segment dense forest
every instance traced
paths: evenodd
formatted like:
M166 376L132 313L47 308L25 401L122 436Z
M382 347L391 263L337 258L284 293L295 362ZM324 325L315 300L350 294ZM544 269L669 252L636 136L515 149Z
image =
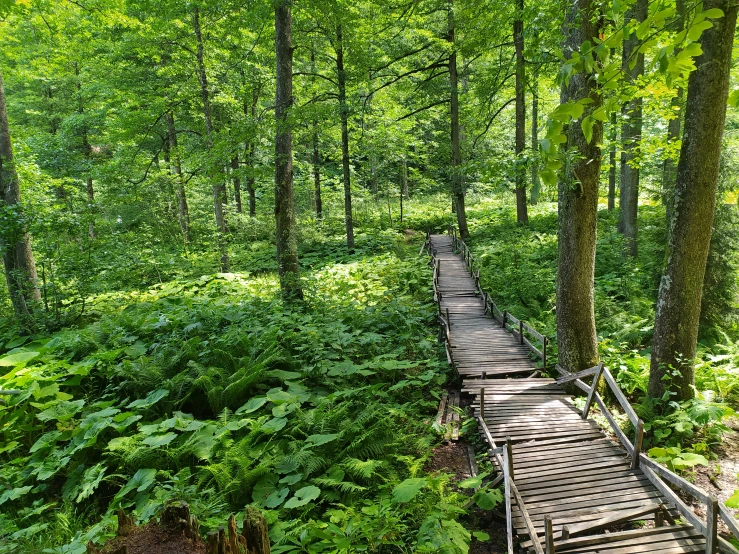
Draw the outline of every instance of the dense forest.
M451 466L438 463L438 448L447 432L434 420L444 389L457 378L436 338L439 331L428 258L419 254L426 232L446 233L452 224L477 259L482 284L501 308L532 324L551 340L550 362L574 373L604 362L643 420L648 454L695 482L705 479L729 508L739 508L739 423L733 416L739 396L739 91L733 46L738 5L727 0L625 0L565 2L480 0L248 1L222 0L0 0L0 245L5 269L0 284L0 551L81 554L113 537L119 508L143 525L174 501L187 501L203 535L256 508L267 521L272 552L496 552L494 520L503 495L483 478L492 471L469 413L460 408L462 435L479 449L480 477L460 481Z

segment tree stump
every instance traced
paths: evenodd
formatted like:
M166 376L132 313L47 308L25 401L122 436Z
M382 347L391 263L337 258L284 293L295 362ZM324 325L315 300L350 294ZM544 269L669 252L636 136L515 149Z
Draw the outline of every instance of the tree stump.
M161 524L175 530L182 532L186 537L194 540L198 535L199 523L195 517L191 515L189 505L185 502L174 502L166 506L162 514L161 520Z
M243 525L243 536L245 537L247 548L247 554L270 554L270 547L267 522L260 511L252 507L247 507L246 514Z

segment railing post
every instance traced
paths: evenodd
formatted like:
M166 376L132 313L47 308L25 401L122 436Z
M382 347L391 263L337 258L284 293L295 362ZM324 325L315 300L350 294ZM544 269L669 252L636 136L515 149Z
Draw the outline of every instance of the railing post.
M484 387L482 387L481 386L479 395L480 401L480 416L483 421L484 421L485 417L485 410L484 406L485 400L485 396Z
M523 326L523 321L521 320L519 320L519 340L521 345L525 344L524 343Z
M507 455L508 472L510 479L514 480L514 465L512 451L512 442L511 437L506 437L506 442L505 447Z
M451 322L449 312L449 308L446 308L446 314L447 328L450 329L451 329Z
M717 531L719 511L717 498L713 496L709 496L706 508L707 519L706 530L706 554L716 554L718 543L718 536Z
M551 516L547 515L544 519L545 533L545 554L555 554L554 538L553 534L552 525L552 521Z
M503 311L503 316L502 327L505 328L506 328L507 311Z
M640 418L637 423L636 428L634 444L634 450L631 465L631 469L634 470L638 468L639 464L639 460L641 452L643 440L644 428L644 423Z
M547 350L548 340L546 336L544 336L543 343L543 348L542 352L543 356L542 360L543 362L543 368L546 372L547 366Z
M603 364L600 362L598 370L593 377L593 381L591 389L588 394L585 405L581 414L582 419L587 419L588 414L592 404L599 380L601 376L603 368Z

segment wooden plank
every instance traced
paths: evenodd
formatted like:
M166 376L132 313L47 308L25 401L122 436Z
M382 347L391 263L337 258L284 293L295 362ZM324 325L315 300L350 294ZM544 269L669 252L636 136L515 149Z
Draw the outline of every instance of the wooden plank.
M446 407L448 395L448 392L445 391L442 395L438 411L437 412L436 423L437 427L441 427L443 422L443 418Z
M661 503L648 502L637 508L614 512L605 517L595 521L569 526L570 537L571 536L603 528L609 526L626 522L657 511L662 509Z
M593 375L598 372L602 366L600 363L599 365L586 369L576 373L571 373L556 379L557 384L562 384L570 382L581 379L588 376Z

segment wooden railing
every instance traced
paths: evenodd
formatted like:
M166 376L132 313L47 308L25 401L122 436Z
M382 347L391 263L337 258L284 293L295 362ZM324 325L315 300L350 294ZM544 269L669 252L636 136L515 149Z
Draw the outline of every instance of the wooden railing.
M722 520L734 536L739 540L739 524L725 505L699 487L691 483L650 458L642 452L644 426L610 371L602 363L577 373L569 373L558 364L554 367L561 376L555 380L559 384L571 383L586 394L586 403L580 415L586 420L594 402L632 459L631 470L640 470L649 480L678 511L685 520L696 528L706 539L706 554L715 554L719 551L731 554L739 554L739 549L718 535L718 521ZM511 503L513 494L527 528L536 554L555 554L553 523L550 517L545 517L545 546L542 545L514 481L514 467L509 439L503 448L496 446L484 420L484 389L481 389L478 422L490 447L490 452L501 469L505 487L506 510L509 554L513 553ZM475 273L473 256L464 241L458 238L454 225L449 225L449 231L455 251L460 251L484 301L486 311L543 361L543 369L547 368L547 338L525 322L498 308L490 294L484 291L479 284L479 269ZM564 527L557 537L565 539L576 534L630 520L654 512L655 521L660 524L663 518L670 520L671 516L665 505L651 505L616 514L580 527ZM601 377L635 429L633 444L619 426L613 414L597 391ZM705 505L706 509L705 523L676 493L672 487L676 487ZM454 368L448 339L450 326L449 313L439 315L446 344L447 358ZM434 261L435 291L438 292L438 261ZM527 337L527 333L543 346L538 350ZM593 375L592 383L588 385L582 379ZM430 238L427 232L426 246L430 251Z
M460 252L466 264L467 268L474 280L479 294L483 300L485 308L485 313L500 323L502 327L510 331L521 344L527 346L532 353L542 361L542 370L547 370L547 360L548 338L537 330L527 322L517 318L512 314L499 308L490 294L483 289L480 284L480 269L475 270L475 261L468 246L457 236L456 229L453 225L449 225L449 232L454 250Z

